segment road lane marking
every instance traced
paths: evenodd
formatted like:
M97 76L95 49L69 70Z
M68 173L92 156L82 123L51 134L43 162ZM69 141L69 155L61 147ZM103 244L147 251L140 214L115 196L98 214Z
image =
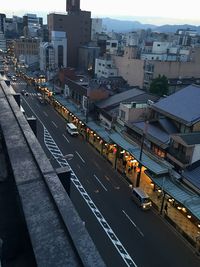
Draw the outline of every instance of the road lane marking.
M85 163L84 159L82 158L80 154L76 151L75 150L76 153L83 163Z
M48 115L44 110L43 112L46 117L48 117Z
M140 229L139 228L128 215L123 209L122 211L128 219L134 226L140 234L143 238L144 236L144 235Z
M104 189L106 192L107 190L107 189L102 183L96 175L94 173L94 176L96 179L101 185Z
M107 179L106 180L110 181L110 179L107 175L103 176Z
M65 161L61 163L57 161L60 165L61 167L65 167L67 166L70 168L71 172L71 180L74 185L81 195L90 209L97 220L108 237L118 252L125 263L128 267L137 267L136 263L135 263L122 244L112 229L94 203L84 188L75 174L71 167L68 163L66 159L63 160ZM53 140L53 139L41 120L35 113L25 99L26 103L29 107L38 120L44 128L44 140L47 136ZM48 149L48 145L45 143L47 147Z
M93 164L100 170L101 170L100 166L95 162L97 161L93 161Z
M67 137L63 134L62 136L63 136L68 143L70 143L70 142Z
M52 121L52 123L57 129L58 127L55 122Z

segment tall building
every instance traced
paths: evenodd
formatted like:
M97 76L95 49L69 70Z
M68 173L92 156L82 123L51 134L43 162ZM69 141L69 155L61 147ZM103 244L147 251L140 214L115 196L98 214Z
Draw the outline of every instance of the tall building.
M2 13L0 13L0 30L3 34L4 33L4 29L5 31L4 27L6 15Z
M63 31L52 31L51 42L53 46L55 53L55 67L58 68L64 67L65 69L67 66L67 44L66 33Z
M27 37L36 37L38 36L38 32L41 28L43 26L43 22L42 18L39 17L38 18L36 14L27 14L23 16L24 35Z
M80 0L66 0L66 11L69 13L80 12Z
M78 48L83 45L89 42L91 37L91 12L85 11L81 11L79 7L80 7L80 0L74 1L76 0L68 0L66 9L68 10L68 14L62 14L52 13L47 16L48 25L49 31L49 35L50 37L53 30L57 32L62 31L66 33L67 43L67 54L66 58L68 67L72 67L77 68L78 66Z

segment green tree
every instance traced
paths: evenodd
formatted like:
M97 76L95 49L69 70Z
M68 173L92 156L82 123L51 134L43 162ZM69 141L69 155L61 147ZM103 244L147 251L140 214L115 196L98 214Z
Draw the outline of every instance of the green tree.
M157 78L153 79L150 85L150 89L149 92L156 95L160 96L167 95L168 93L169 86L168 84L168 80L166 76L164 75L161 76L159 73L159 76Z

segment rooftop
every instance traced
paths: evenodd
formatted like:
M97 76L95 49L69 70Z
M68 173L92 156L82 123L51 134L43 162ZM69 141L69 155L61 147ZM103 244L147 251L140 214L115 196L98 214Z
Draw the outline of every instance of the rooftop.
M167 97L162 99L156 103L152 105L152 108L157 111L167 116L182 122L183 123L187 125L192 125L197 122L200 121L200 111L199 107L200 99L200 86L196 85L190 85L186 87L171 95Z

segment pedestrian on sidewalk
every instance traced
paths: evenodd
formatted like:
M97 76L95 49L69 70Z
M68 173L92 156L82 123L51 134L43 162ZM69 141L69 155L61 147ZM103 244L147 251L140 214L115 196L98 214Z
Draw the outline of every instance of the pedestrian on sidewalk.
M168 214L168 203L166 201L164 208L166 214Z

